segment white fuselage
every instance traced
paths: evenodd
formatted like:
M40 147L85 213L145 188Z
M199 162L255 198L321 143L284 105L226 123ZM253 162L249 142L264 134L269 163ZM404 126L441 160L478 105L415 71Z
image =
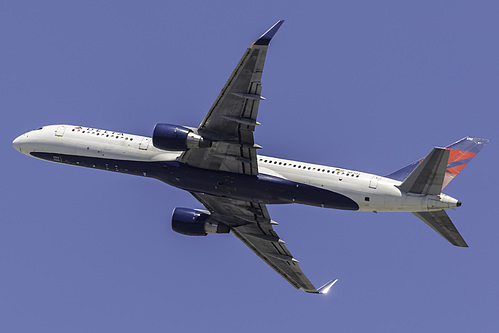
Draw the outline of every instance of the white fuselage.
M402 192L397 186L402 183L396 180L372 174L339 168L258 155L258 167L259 173L318 188L344 195L357 203L360 211L381 211L416 212L445 209L456 207L459 201L444 194L436 196L409 194ZM53 153L53 162L61 162L57 156L59 154L80 156L98 159L106 159L143 162L164 161L175 161L183 152L163 151L152 146L151 138L147 137L72 125L51 125L25 133L14 140L13 144L15 148L24 154L35 157L32 153ZM112 166L106 164L106 169L112 171L119 171Z

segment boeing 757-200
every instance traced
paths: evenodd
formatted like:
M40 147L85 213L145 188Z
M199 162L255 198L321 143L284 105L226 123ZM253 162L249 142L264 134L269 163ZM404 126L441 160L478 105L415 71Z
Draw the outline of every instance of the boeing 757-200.
M412 212L452 244L463 247L468 246L444 211L449 208L460 207L460 201L442 193L443 189L483 147L489 140L466 137L445 148L435 148L425 157L390 175L382 176L340 168L306 163L259 155L256 151L261 147L255 144L253 133L258 124L257 115L260 101L264 99L261 94L261 77L269 43L284 21L278 21L247 49L202 122L197 128L159 123L154 128L152 138L75 125L55 125L45 126L21 135L12 144L22 154L49 161L154 178L191 193L206 209L175 208L171 220L173 230L186 235L203 236L212 233L232 233L293 286L311 293L327 293L336 279L317 289L303 273L296 260L274 230L275 222L270 218L266 205L295 203L335 209L384 212Z

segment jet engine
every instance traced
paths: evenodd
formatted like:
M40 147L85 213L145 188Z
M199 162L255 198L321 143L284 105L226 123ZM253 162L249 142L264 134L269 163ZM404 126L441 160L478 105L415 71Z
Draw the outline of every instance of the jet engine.
M209 148L212 142L195 133L191 129L181 126L169 124L159 123L154 126L152 139L154 147L164 150L175 151L181 151L193 148Z
M227 225L210 220L212 220L209 213L203 211L186 208L179 208L174 209L172 216L172 229L176 232L186 235L193 236L205 236L209 233L229 233L230 229Z

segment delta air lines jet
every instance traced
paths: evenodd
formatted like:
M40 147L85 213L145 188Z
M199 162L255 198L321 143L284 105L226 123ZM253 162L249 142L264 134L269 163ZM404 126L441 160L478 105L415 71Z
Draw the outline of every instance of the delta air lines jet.
M483 147L489 140L466 137L445 148L434 148L427 156L388 176L381 176L341 168L319 165L259 155L256 151L261 147L255 143L253 133L258 124L257 115L260 101L264 99L261 94L261 80L264 62L270 41L284 21L279 21L259 38L247 49L202 122L197 128L160 123L155 126L152 138L106 130L74 125L57 125L45 126L21 135L12 142L16 150L29 156L54 162L154 178L173 186L190 192L206 209L175 208L171 219L173 230L186 235L201 236L213 233L232 233L293 286L311 293L327 293L336 279L316 289L300 269L297 261L274 230L276 223L270 217L266 205L295 203L342 210L388 212L412 212L452 244L463 247L467 245L444 210L461 206L459 201L442 193L443 189Z

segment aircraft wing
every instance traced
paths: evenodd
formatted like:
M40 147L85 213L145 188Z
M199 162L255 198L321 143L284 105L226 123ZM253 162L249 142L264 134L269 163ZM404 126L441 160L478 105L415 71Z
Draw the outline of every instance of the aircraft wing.
M272 227L272 221L265 205L255 203L196 193L191 193L198 200L210 211L212 218L229 226L232 233L237 237L257 255L292 285L296 288L311 293L327 293L336 280L332 281L317 290L301 270L296 259L294 259L289 251Z
M258 175L256 155L256 148L262 148L255 144L253 134L255 127L260 123L256 122L260 100L264 99L261 95L261 80L265 58L270 41L284 21L280 20L251 45L244 54L197 130L200 135L213 141L211 148L195 148L187 150L180 158L180 162L196 167L245 174Z

